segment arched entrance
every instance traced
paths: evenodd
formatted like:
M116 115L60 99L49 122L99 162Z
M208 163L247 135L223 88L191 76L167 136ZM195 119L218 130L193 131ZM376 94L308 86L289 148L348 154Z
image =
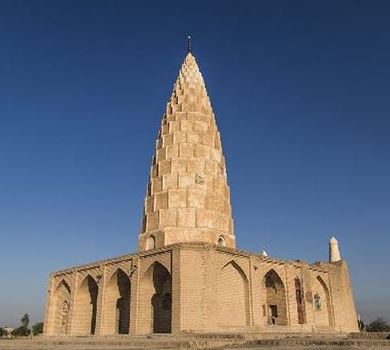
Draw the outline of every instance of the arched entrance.
M172 283L171 276L167 269L162 265L156 262L153 267L153 283L155 292L151 299L152 309L153 331L155 333L171 333L171 323L172 301Z
M95 280L88 274L78 288L76 296L75 307L75 316L73 329L75 334L86 335L95 333L96 323L97 302L98 290L98 286Z
M272 269L265 275L264 280L266 291L266 304L267 323L271 325L288 325L287 317L286 296L284 284L278 274Z
M117 269L108 282L105 288L104 298L102 334L129 334L130 316L130 306L131 286L129 278L122 269Z
M171 333L172 303L172 278L167 268L158 262L154 262L147 270L140 282L140 299L139 303L140 307L140 311L143 315L138 325L139 329L146 333L152 332L155 333Z
M218 314L218 324L222 327L240 328L249 325L249 301L248 280L244 272L236 262L231 261L222 268L218 275L217 294L218 308L216 311Z
M298 324L304 324L305 322L305 312L304 299L303 284L301 279L297 276L295 279L295 289L297 308Z
M63 279L56 289L54 294L55 306L55 315L54 330L54 334L66 335L69 331L69 315L71 295L71 291L69 286Z

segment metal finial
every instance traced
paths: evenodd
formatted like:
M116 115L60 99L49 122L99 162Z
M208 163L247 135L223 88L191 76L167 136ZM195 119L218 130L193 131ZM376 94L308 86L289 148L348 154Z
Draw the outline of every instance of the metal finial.
M187 38L187 49L188 53L192 53L191 38L192 37L188 35Z

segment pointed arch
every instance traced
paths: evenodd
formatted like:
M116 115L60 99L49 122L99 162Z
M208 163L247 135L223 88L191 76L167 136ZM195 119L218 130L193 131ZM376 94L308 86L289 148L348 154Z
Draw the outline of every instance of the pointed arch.
M63 278L55 290L54 295L54 334L66 335L69 331L69 314L71 298L71 290L67 282Z
M217 300L219 320L219 324L221 327L238 328L248 326L250 321L249 316L249 295L248 278L243 270L236 261L232 260L223 266L216 276L218 276L217 285Z
M332 326L333 324L332 312L330 299L330 295L329 290L325 282L322 277L318 275L315 280L313 291L314 298L313 296L314 320L314 324L321 326Z
M81 284L78 286L76 295L75 306L74 327L73 325L74 333L81 335L95 334L96 322L97 305L98 291L98 287L97 283L93 277L88 274L83 280Z
M220 247L226 247L226 241L223 235L221 235L218 237L217 244Z
M145 329L146 332L161 333L171 333L172 303L172 280L171 275L167 268L161 263L155 260L147 270L140 281L141 299L140 303L141 307L141 312L145 315L143 318L146 322L140 326Z
M128 275L120 268L117 268L108 281L105 287L103 306L102 333L105 334L129 334L130 318L131 285Z
M288 325L287 316L287 308L285 287L283 281L275 270L271 268L265 275L263 281L264 286L266 290L266 310L267 320L268 324L273 325Z

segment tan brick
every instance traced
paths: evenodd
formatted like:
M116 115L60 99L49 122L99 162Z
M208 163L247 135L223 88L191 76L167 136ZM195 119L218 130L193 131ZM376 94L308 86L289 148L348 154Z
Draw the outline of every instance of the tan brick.
M179 153L180 157L187 157L185 158L193 157L193 148L192 144L188 143L181 143L180 145L180 149Z
M196 158L192 158L187 160L187 172L190 173L194 174L199 173L197 174L202 174L204 170L204 162L202 159Z
M179 156L179 144L174 144L166 147L166 157L167 159L176 158Z
M195 227L196 225L196 209L194 208L179 208L181 209L177 209L178 217L178 227Z
M212 211L204 209L197 209L196 216L196 227L213 228L215 224L214 216L214 214Z
M202 137L201 133L192 131L193 132L187 132L187 142L193 144L191 145L195 145L201 143Z
M154 230L158 228L158 212L153 212L146 214L146 228L149 232L149 230Z
M186 189L177 189L175 190L171 189L173 190L168 190L168 202L169 208L183 208L187 206L187 198Z
M160 217L160 228L169 227L175 227L177 224L177 214L176 209L163 209L159 211Z
M179 175L179 188L181 188L185 189L191 187L195 182L195 178L193 174L184 173Z
M151 178L151 189L152 193L156 193L162 191L162 177Z
M204 208L205 206L205 200L206 194L204 191L195 189L188 189L188 207L199 208Z
M187 169L187 163L186 159L183 159L180 158L176 159L172 159L172 163L171 172L174 173L180 173L178 174L186 173Z
M154 210L165 209L169 208L168 207L168 193L164 192L163 193L159 193L155 194L155 201Z
M178 176L180 176L176 173L172 173L174 174L167 174L163 176L163 189L164 191L168 189L177 189L178 187Z
M145 199L145 211L146 213L150 213L150 212L154 211L154 196L147 196Z
M166 160L158 163L158 172L159 176L160 176L171 173L171 160Z

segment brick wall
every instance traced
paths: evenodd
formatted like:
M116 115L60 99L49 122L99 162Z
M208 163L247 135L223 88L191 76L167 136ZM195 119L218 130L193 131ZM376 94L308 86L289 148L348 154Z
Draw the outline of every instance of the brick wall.
M188 243L152 250L135 255L119 258L55 273L50 277L45 326L45 335L61 334L62 307L65 300L70 300L69 320L67 330L71 334L90 334L95 321L96 334L112 334L119 331L119 317L126 333L141 334L156 332L216 332L256 330L262 331L269 329L271 305L277 305L278 315L275 320L276 325L286 325L286 330L302 331L317 330L357 331L356 314L346 262L309 264L302 261L285 261L263 257L245 252L198 243ZM302 282L303 324L298 323L298 306L295 288L296 278ZM320 301L320 307L316 303L316 294ZM121 311L118 315L118 306Z

